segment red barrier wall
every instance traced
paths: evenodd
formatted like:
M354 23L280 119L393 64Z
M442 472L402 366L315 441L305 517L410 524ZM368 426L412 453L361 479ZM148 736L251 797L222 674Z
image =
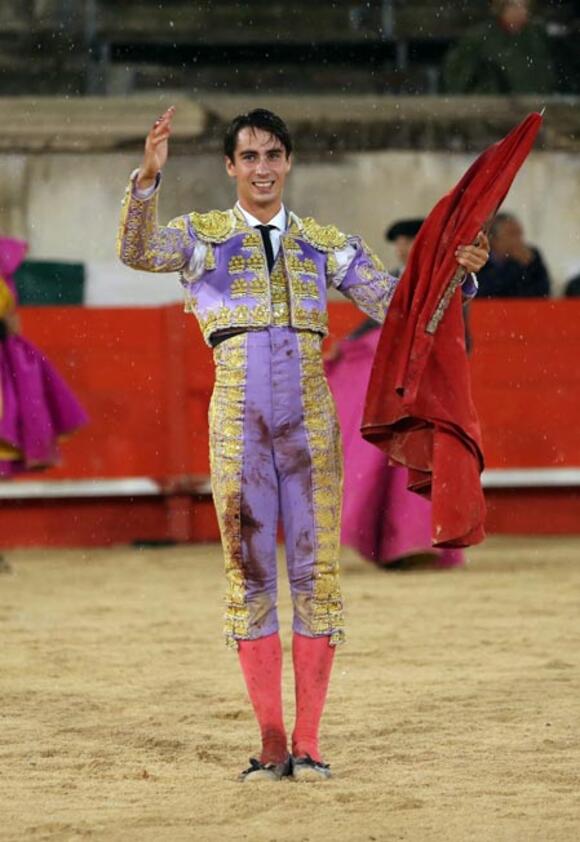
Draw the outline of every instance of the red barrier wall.
M181 475L208 474L207 408L213 381L211 351L204 345L194 319L184 315L179 306L136 309L22 308L23 333L45 351L71 385L91 415L91 425L63 445L63 465L43 474L42 478L103 478L147 476L166 482ZM472 307L472 328L475 346L472 362L474 396L482 424L488 468L580 466L580 366L580 301L476 301ZM209 540L218 536L211 502L177 497L89 501L31 501L5 502L0 509L0 545L61 544L102 544L139 539ZM577 490L497 492L488 492L490 531L578 531L580 527L580 500ZM330 309L331 340L342 336L360 322L361 316L351 304L332 303Z

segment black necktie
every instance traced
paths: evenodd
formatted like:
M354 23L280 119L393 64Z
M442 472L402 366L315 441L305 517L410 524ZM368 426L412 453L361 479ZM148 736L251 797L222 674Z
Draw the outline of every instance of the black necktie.
M270 234L270 230L273 230L277 226L269 225L259 225L255 228L259 230L262 237L267 261L268 271L270 274L274 263L274 257Z

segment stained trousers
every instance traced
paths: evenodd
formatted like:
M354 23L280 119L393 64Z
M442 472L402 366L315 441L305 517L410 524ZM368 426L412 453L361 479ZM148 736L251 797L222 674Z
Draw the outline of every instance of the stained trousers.
M293 630L308 637L329 636L333 645L341 641L344 633L343 610L338 567L342 481L342 458L339 429L334 404L324 376L321 354L321 336L281 326L230 337L214 349L216 380L210 406L210 455L213 494L221 533L227 579L225 625L226 642L237 647L237 640L256 639L278 631L276 538L279 519L284 531L287 568L293 606Z

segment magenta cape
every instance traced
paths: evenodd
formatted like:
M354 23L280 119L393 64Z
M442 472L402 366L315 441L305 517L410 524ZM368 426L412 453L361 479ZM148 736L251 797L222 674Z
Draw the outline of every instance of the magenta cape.
M327 377L335 402L341 430L344 454L344 480L341 531L341 544L353 548L366 558L384 567L412 555L430 553L433 558L433 566L444 568L461 566L464 562L462 549L432 550L430 538L431 522L431 506L428 500L407 490L408 469L389 466L387 457L378 449L361 438L360 428L368 380L380 333L378 327L355 339L341 341L339 358L325 363Z
M0 477L10 477L24 471L48 467L59 460L58 439L87 423L87 416L66 384L46 358L35 346L19 335L9 335L4 341L0 341ZM22 261L26 252L26 243L8 238L0 238L0 288L5 294L0 300L11 301L7 311L17 302L16 290L12 275Z
M488 149L475 161L452 191L442 198L427 217L416 238L382 330L369 385L362 428L364 437L378 446L392 463L409 467L409 488L432 499L432 541L435 546L467 546L483 540L485 509L480 477L484 464L479 423L472 400L459 288L462 275L454 256L458 245L470 243L497 211L532 146L542 121L540 114L531 114L501 141Z

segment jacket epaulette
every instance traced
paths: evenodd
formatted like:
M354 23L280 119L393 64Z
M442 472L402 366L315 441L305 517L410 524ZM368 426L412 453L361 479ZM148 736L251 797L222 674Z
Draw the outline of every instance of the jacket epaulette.
M192 228L200 239L212 243L220 243L224 242L231 237L236 228L237 222L233 212L230 210L223 211L213 210L206 213L191 212L189 215L189 221Z
M348 242L348 236L332 225L323 226L310 217L300 219L300 226L301 232L305 239L314 247L320 251L329 252L344 248Z

